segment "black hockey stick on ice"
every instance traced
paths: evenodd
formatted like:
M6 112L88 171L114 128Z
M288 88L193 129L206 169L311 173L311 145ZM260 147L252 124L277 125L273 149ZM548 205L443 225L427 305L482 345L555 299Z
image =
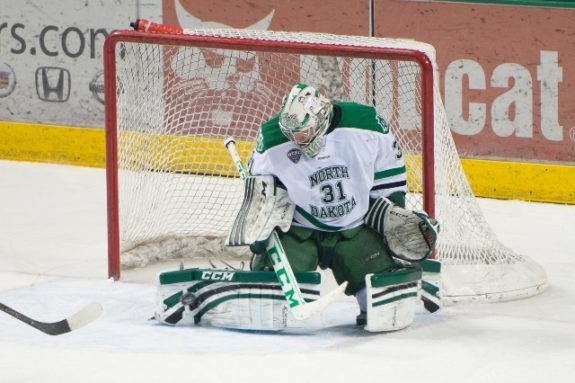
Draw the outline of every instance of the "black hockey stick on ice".
M266 247L275 272L289 307L295 319L303 320L323 310L329 304L343 294L348 282L346 281L329 293L314 301L310 302L305 301L276 231L274 230L270 236ZM248 175L235 146L235 141L233 137L228 137L223 143L228 150L236 167L242 181L245 181Z
M86 325L92 322L98 318L102 312L102 308L100 304L96 303L91 303L76 313L62 320L55 322L41 322L33 319L6 305L0 302L0 310L48 335L61 335L73 331Z

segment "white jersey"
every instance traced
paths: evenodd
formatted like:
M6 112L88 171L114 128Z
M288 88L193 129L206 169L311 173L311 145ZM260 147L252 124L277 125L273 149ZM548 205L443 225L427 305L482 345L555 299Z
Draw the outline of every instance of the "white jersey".
M368 210L370 197L375 198L386 196L398 191L406 192L406 170L401 151L386 122L376 114L374 108L354 103L336 103L334 109L334 117L324 140L322 148L316 157L310 158L303 154L296 145L283 136L278 124L278 116L263 124L260 130L256 147L249 162L249 170L252 175L273 175L286 187L289 197L297 205L293 225L324 231L338 231L350 229L361 225Z

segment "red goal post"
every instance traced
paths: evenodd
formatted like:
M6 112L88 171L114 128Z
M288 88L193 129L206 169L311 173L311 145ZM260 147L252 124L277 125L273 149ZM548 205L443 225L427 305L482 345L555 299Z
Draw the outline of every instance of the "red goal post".
M234 176L233 166L221 144L225 136L233 135L238 139L244 160L253 146L259 125L278 111L283 94L298 82L314 83L330 97L372 104L389 123L406 155L410 192L407 199L409 207L424 210L441 221L443 229L438 246L438 258L442 259L447 280L446 292L456 300L481 299L509 299L533 294L545 287L546 277L538 265L500 244L490 229L477 206L462 169L446 119L438 89L434 49L431 45L409 40L319 34L238 30L185 30L142 21L138 26L139 31L117 31L109 35L104 46L105 72L107 181L108 209L108 260L110 277L119 278L124 259L159 259L176 246L179 258L184 251L193 256L203 252L197 242L226 237L242 197L241 184ZM512 276L510 282L481 281L486 270L504 269L497 276L503 279L515 270L524 275L527 263L529 278ZM214 253L228 251L219 245Z

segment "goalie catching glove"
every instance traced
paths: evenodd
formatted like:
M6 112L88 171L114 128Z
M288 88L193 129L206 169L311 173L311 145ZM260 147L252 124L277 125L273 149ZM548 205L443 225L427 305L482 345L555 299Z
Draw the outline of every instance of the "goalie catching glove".
M389 249L396 258L411 262L418 262L427 258L431 253L436 243L439 230L439 224L435 219L430 219L426 213L422 211L409 211L394 204L388 198L379 198L372 205L365 218L366 225L372 228L381 234L386 242Z

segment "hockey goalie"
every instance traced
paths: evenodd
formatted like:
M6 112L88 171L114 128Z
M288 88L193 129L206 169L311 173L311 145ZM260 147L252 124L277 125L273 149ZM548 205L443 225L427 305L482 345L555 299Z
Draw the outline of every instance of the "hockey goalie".
M433 312L440 308L440 263L428 258L434 249L440 226L424 212L405 210L407 179L403 154L388 124L370 105L328 100L313 86L298 83L287 94L278 113L262 125L246 171L238 158L236 163L245 181L244 200L228 238L229 246L249 245L253 254L249 271L192 269L162 273L159 277L157 320L170 324L203 324L231 328L266 330L321 327L321 310L341 292L355 297L359 308L356 323L371 332L393 331L407 327L414 321L416 308L422 304L427 311ZM318 268L331 271L339 287L327 296L321 296L321 275Z

